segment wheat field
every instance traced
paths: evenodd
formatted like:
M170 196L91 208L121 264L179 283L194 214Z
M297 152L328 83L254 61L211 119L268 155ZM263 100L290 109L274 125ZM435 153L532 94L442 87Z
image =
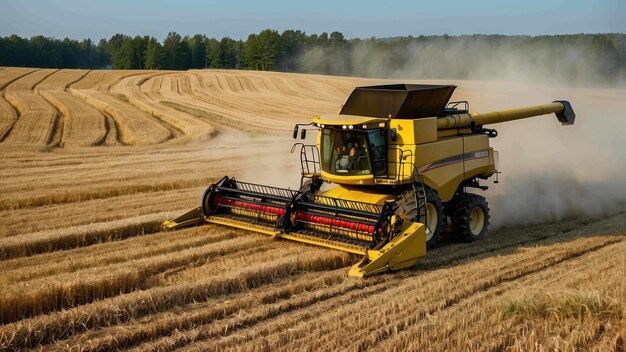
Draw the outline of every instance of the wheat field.
M465 245L446 238L412 269L358 280L347 277L348 270L360 257L213 225L162 233L159 223L198 205L203 189L226 174L254 182L294 187L299 183L298 158L289 153L293 123L306 122L316 115L335 112L355 86L384 82L354 78L247 71L209 70L173 71L104 71L1 68L0 75L0 259L0 350L210 350L277 350L554 351L623 351L626 212L612 211L516 226L499 226L484 240ZM471 101L473 111L504 108L567 97L576 102L580 120L600 105L622 111L624 90L573 89L470 81L460 82L454 98ZM509 158L524 159L522 152Z

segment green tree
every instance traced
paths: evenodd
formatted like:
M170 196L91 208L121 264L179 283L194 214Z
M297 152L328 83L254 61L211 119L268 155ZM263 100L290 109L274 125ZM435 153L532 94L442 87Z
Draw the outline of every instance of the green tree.
M96 53L97 60L95 64L90 68L103 68L111 65L111 57L107 49L108 44L107 40L103 38L99 42L95 49Z
M55 64L49 67L60 67L77 68L79 67L80 53L79 43L77 41L66 38L61 42L60 61ZM52 61L60 56L55 55L51 55ZM57 50L53 49L58 52Z
M112 56L112 65L113 69L133 69L133 42L131 38L127 37L124 41L119 49L115 50Z
M206 40L206 54L205 52L206 58L205 57L206 64L204 65L208 68L222 68L221 57L221 48L220 43L217 39L211 38Z
M245 57L247 68L257 70L261 70L261 59L259 43L258 35L254 34L250 34L247 38L244 51L245 53Z
M298 30L285 30L281 35L281 54L278 60L278 65L281 70L288 71L297 68L297 62L298 56L302 48L306 43L307 37L305 32Z
M110 38L107 44L107 50L111 58L111 64L113 69L120 69L129 68L132 54L132 44L125 44L130 41L131 37L121 34L116 34Z
M197 34L192 37L185 37L185 41L190 49L191 68L204 68L206 65L206 36Z
M256 53L255 57L257 58L256 66L262 70L272 70L275 68L277 60L281 54L280 50L281 50L280 42L281 38L277 31L268 29L265 29L260 32L257 38Z
M164 68L169 69L175 69L177 66L177 59L180 62L181 57L177 58L178 52L178 48L181 42L181 37L178 33L174 32L169 32L163 43L163 50L165 55L164 64Z
M329 39L331 46L335 47L335 48L339 47L343 47L347 42L347 41L342 33L337 31L335 31L330 34Z
M53 50L51 41L43 36L40 35L31 37L28 44L30 55L29 61L31 66L38 67L52 67L51 63L54 60L52 56L53 54Z
M219 43L220 61L221 67L233 69L238 67L238 42L228 37L224 37Z
M163 59L162 46L154 37L150 37L146 45L146 49L144 55L144 68L146 69L155 70L163 68L161 66Z

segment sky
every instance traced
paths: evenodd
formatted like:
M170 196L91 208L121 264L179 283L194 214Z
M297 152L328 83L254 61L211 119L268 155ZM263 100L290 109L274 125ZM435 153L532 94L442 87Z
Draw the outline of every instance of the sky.
M117 33L153 36L161 40L172 30L184 35L205 34L210 37L244 39L250 34L268 28L277 30L300 29L310 34L325 32L340 31L348 38L392 37L397 36L482 34L529 35L587 33L626 33L626 0L552 0L484 0L450 0L446 1L398 0L359 0L273 1L236 0L224 1L178 0L174 1L158 0L3 0L0 15L0 36L15 34L24 37L42 35L59 38L92 39L108 38Z

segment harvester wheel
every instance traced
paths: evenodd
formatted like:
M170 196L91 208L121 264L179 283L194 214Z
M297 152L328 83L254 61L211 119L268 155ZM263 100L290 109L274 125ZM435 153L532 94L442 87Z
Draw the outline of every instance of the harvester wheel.
M439 243L443 224L443 206L437 191L427 186L424 187L427 201L426 206L426 214L421 216L420 221L427 224L426 234L427 242L427 248L434 248Z
M424 186L427 201L425 214L418 214L418 207L415 201L414 191L410 190L404 193L396 202L399 206L412 221L424 223L427 225L426 232L427 248L435 248L439 242L443 225L443 205L438 195L437 191L427 186Z
M202 212L205 216L209 216L210 215L215 211L216 207L213 203L213 201L217 194L214 190L213 187L208 187L205 191L202 198L201 208Z
M489 222L489 208L486 199L479 195L467 193L459 197L453 206L451 219L455 238L462 242L472 242L485 236L488 230Z

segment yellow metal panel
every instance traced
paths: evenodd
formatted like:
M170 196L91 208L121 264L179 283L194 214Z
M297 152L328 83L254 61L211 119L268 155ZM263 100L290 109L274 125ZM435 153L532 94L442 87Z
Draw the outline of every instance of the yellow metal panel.
M321 169L321 176L325 181L333 183L351 185L375 185L374 174L364 175L342 176L329 173Z
M465 153L485 150L489 148L489 136L482 134L476 134L478 135L464 136L463 139L463 145Z
M439 192L439 195L443 202L450 200L454 194L460 182L463 182L463 164L461 158L456 162L442 162L449 158L455 156L461 156L463 153L463 144L461 138L455 137L416 146L416 164L424 179L425 183Z
M356 189L350 189L338 186L322 194L325 196L342 199L362 202L372 204L377 204L382 205L385 201L390 200L394 200L395 198L393 195L374 192L370 190L364 191Z
M446 202L452 199L460 183L464 181L463 166L462 161L454 164L441 167L423 173L424 182L431 187L438 191L439 196L442 202Z
M431 118L423 118L414 120L414 139L413 144L418 144L432 142L437 140L437 118L433 117Z
M471 178L479 175L484 176L490 176L495 170L495 165L493 161L493 149L489 147L489 138L485 135L464 136L464 152L467 157L464 162L465 164L465 179ZM473 157L469 154L474 153Z
M444 159L451 156L461 154L463 150L462 140L459 138L449 138L426 144L416 146L416 165L420 168L433 162Z
M415 136L414 121L409 119L392 119L389 124L390 128L395 128L397 137L396 141L389 141L390 144L396 144L400 146L407 144L411 145L415 143ZM390 134L388 132L388 137Z
M415 223L405 220L401 231L388 243L382 248L375 250L368 250L363 259L358 263L353 266L349 272L349 276L356 277L364 277L392 270L397 270L410 267L416 264L419 257L426 255L426 241L425 226L420 223Z
M176 218L172 220L167 220L163 222L161 226L163 230L171 230L201 224L204 220L204 215L200 207L197 207Z

